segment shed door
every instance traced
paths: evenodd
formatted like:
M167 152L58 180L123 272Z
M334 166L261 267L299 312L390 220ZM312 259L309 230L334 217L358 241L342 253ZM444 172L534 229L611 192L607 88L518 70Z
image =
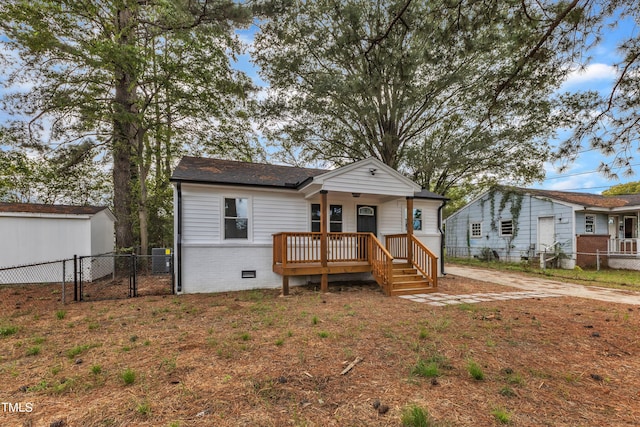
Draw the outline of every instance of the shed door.
M554 217L538 217L538 251L544 251L546 248L551 246L555 241L555 222Z

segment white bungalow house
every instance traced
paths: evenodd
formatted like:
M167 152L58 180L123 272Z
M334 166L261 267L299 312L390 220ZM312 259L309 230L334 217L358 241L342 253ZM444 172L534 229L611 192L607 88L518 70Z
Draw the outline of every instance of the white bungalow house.
M285 295L290 285L319 281L324 292L330 280L353 278L374 278L387 294L431 291L436 289L442 241L440 225L441 211L446 198L421 189L419 185L372 157L334 170L324 170L193 157L184 157L173 173L175 224L175 261L176 289L178 293L213 292L282 286ZM408 222L406 212L411 212Z
M0 250L0 283L29 283L60 282L62 278L62 264L55 265L26 267L9 271L8 267L24 266L72 258L76 255L90 255L107 253L114 251L114 228L115 218L109 209L104 207L35 204L23 203L0 203L0 234L2 243Z
M550 259L557 255L558 263L565 268L596 266L598 256L603 265L607 263L610 268L640 269L640 255L638 243L638 221L640 213L640 195L606 196L593 194L508 187L498 186L486 192L445 220L447 256L469 256L481 257L492 256L503 260L518 261L524 258L537 257L545 251Z

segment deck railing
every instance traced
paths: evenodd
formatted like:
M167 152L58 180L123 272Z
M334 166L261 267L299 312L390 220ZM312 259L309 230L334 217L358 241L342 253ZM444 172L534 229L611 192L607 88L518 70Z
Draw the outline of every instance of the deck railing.
M397 259L404 259L411 263L430 283L433 287L437 287L437 256L431 251L418 239L413 235L410 236L409 245L408 240L409 236L406 234L386 235L386 246L393 257ZM411 259L409 259L409 253L411 253Z
M273 235L273 264L290 264L317 263L321 262L321 233L315 232L284 232ZM364 262L368 261L367 247L370 233L327 233L327 262Z
M391 254L373 234L370 234L368 251L369 255L369 262L372 267L372 274L379 285L385 288L385 293L389 291L388 287L391 285L394 258Z
M636 238L626 238L622 239L618 238L614 238L609 240L608 250L610 255L635 255L640 257L640 253L639 248L640 239Z

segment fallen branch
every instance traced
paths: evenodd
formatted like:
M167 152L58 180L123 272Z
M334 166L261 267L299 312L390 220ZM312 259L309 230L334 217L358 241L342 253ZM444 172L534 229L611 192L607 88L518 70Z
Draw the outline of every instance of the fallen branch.
M364 359L358 356L355 360L350 363L341 373L341 375L344 375L350 371L356 364L360 363L360 362Z

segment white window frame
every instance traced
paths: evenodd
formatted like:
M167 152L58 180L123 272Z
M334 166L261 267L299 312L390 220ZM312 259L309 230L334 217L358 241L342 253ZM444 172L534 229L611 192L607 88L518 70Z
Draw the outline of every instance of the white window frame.
M242 195L222 195L221 214L222 219L221 224L221 232L222 240L226 242L243 242L251 240L252 230L252 223L251 219L252 207L252 201L250 197ZM241 216L231 217L226 215L226 199L243 199L247 201L247 216ZM247 223L246 232L246 237L227 237L226 224L227 219L246 219Z
M424 211L422 208L413 208L413 223L414 227L413 230L422 232L424 227L424 219L423 215ZM407 210L405 207L403 210L403 228L406 233L407 230ZM415 227L416 223L415 220L418 220L420 224L419 228ZM418 218L416 215L419 211L420 215Z
M592 214L585 214L585 234L595 234L596 226L596 215ZM591 226L590 229L589 231L589 226Z
M470 225L470 238L473 239L478 239L482 238L482 222L471 222ZM478 233L474 233L474 226L478 226L475 229Z
M507 219L503 220L500 220L499 226L500 226L499 230L501 238L502 237L509 237L513 236L513 232L514 224L513 219ZM511 223L510 227L511 231L510 233L506 233L504 232L505 224L507 223Z
M313 233L313 224L315 223L319 224L319 228L318 233L321 229L321 221L323 217L327 222L327 228L328 232L332 232L331 228L333 224L335 226L339 224L340 231L333 231L336 232L344 232L344 205L338 204L331 204L323 216L321 212L320 220L314 219L313 216L314 205L320 206L320 203L311 203L309 208L310 218L309 225L310 223L310 229ZM340 218L339 222L331 219L331 214L334 207L338 207L341 209Z

